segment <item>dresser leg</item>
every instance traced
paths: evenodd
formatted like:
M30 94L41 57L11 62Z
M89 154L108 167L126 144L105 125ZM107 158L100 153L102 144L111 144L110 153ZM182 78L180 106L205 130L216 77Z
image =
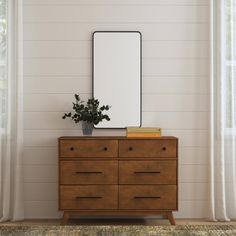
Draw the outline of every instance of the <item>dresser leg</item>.
M69 212L64 211L63 217L61 221L61 225L64 225L68 223L68 221L70 214Z
M171 224L172 225L176 225L175 218L174 220L173 213L171 212L167 212L166 215Z

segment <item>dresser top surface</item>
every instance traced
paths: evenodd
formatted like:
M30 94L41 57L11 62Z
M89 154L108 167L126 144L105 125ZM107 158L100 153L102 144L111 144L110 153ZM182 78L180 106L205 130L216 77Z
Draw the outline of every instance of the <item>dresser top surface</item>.
M82 139L90 140L97 139L95 140L102 139L100 140L106 139L115 140L113 139L120 140L154 140L171 139L169 140L175 139L175 140L179 138L172 136L150 137L135 137L117 136L63 136L58 138L61 140L61 139L65 140Z

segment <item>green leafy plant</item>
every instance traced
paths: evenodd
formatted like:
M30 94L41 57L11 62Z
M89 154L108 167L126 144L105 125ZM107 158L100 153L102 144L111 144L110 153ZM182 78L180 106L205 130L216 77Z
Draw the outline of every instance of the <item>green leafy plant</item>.
M111 119L110 118L107 114L103 114L104 111L108 111L111 107L108 105L102 105L100 108L98 99L92 98L87 100L89 101L86 102L82 101L79 95L75 94L74 96L76 101L74 102L73 103L73 108L74 112L65 113L62 118L64 119L69 118L71 118L75 123L79 123L81 121L86 121L96 125L102 121L105 120L109 121Z

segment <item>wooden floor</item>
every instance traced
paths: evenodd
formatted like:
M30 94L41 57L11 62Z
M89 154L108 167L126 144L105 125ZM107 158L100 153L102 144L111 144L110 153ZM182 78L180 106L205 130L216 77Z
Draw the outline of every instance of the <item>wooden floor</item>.
M168 220L158 219L152 219L148 218L144 219L142 218L130 219L119 219L115 218L111 219L92 219L88 218L90 219L71 219L69 222L70 225L144 225L149 226L166 225L170 225L169 221ZM176 221L177 225L236 225L236 221L224 222L213 222L203 219L177 219ZM3 223L7 225L9 225L7 224L14 225L60 225L60 220L24 220L26 221L19 222L15 222Z

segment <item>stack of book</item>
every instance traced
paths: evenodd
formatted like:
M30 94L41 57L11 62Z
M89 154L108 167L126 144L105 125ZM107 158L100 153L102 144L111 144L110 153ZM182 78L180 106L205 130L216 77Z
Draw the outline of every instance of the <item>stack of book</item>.
M153 127L154 128L150 127L139 127L141 128L135 127L127 127L127 129L126 136L129 137L160 137L161 135L161 128Z

